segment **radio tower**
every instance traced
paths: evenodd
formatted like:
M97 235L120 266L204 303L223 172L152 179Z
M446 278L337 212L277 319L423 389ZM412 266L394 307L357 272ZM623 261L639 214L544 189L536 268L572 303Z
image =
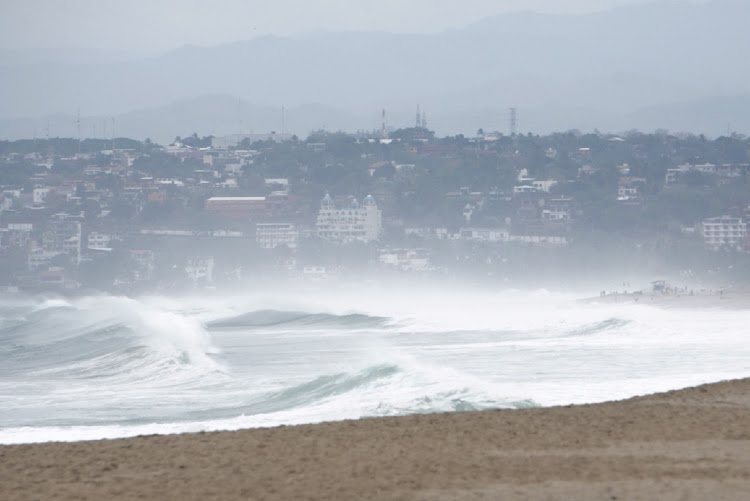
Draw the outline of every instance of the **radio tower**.
M510 108L510 132L511 136L515 136L517 133L517 110L515 107L511 107L513 108Z
M386 134L386 111L384 107L382 110L382 117L381 138L385 140Z
M415 127L418 128L420 127L421 121L421 117L420 106L419 104L417 105L416 116Z
M81 150L81 129L80 112L80 108L78 108L77 113L76 121L78 140L78 153L80 156Z

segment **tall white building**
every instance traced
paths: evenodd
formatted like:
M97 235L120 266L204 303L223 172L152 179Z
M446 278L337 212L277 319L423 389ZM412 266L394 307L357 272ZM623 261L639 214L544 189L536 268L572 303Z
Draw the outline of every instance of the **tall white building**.
M259 248L271 249L281 245L284 245L290 248L296 248L298 244L299 232L292 223L260 223L256 225L256 242Z
M702 225L704 243L709 247L715 250L724 248L742 250L747 232L746 223L740 218L723 215L725 216L716 217L703 220Z
M48 224L48 228L43 237L43 243L45 250L66 253L78 265L81 259L81 224L78 218L65 214L54 214Z
M318 237L331 241L344 243L357 241L364 242L370 242L378 239L382 231L382 214L376 203L375 199L369 194L361 205L355 198L344 208L336 208L331 196L326 194L321 203L316 225Z

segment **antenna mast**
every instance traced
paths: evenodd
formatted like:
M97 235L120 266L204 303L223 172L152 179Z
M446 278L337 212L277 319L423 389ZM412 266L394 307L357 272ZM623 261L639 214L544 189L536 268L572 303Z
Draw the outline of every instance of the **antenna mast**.
M80 106L77 111L76 124L77 128L78 144L78 153L80 156L81 150L81 131L80 110Z

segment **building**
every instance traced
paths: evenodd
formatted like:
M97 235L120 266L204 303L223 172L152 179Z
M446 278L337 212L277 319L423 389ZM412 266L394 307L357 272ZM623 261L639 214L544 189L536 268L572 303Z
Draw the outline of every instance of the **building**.
M190 259L185 269L185 271L189 279L192 280L195 286L202 284L209 284L213 282L214 258L209 256L210 257L205 257Z
M422 248L409 248L407 249L384 249L380 251L379 260L382 265L407 272L412 271L432 271L435 269L430 262L429 250Z
M549 200L548 204L546 206L542 211L542 219L547 221L560 222L568 222L572 220L572 198L566 197L558 197Z
M76 265L80 264L81 254L81 223L79 219L73 216L66 214L57 214L52 216L47 229L43 236L44 249L50 251L67 254Z
M506 229L500 228L460 228L459 235L460 239L485 242L506 242L510 240L510 234Z
M317 235L321 238L335 242L345 243L357 241L364 242L370 242L378 239L382 231L382 214L373 197L369 194L361 204L353 198L346 208L336 208L331 196L326 194L321 203L316 225Z
M268 206L268 201L263 195L258 197L212 197L206 200L205 205L205 210L228 218L237 219L245 219L265 213Z
M111 246L110 244L113 239L112 235L95 232L90 232L87 238L87 248L93 250L110 250Z
M23 248L28 247L32 241L33 225L32 223L9 223L4 232L4 236L2 242L2 246L6 247Z
M292 249L298 247L299 232L292 223L260 223L256 225L256 243L259 248L271 249L282 245Z
M723 215L723 216L706 219L702 221L702 231L705 245L714 250L729 249L742 250L747 233L746 223L740 218Z
M149 280L152 278L155 267L155 259L154 252L149 249L133 249L129 251L129 256L136 266L133 271L133 275L136 280Z
M549 193L552 187L559 183L554 180L532 180L532 186L538 191Z
M43 205L45 202L50 192L50 188L44 187L38 187L33 189L33 201L34 205Z

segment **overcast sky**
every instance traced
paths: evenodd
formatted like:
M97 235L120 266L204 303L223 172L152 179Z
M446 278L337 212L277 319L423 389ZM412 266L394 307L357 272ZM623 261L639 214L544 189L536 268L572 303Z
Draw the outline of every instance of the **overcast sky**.
M0 48L8 49L31 48L96 48L141 51L161 51L189 44L206 46L247 39L266 34L291 35L320 30L374 30L421 33L457 28L491 15L528 10L547 13L586 13L625 5L671 1L675 0L338 0L39 0L1 0L0 5ZM698 3L708 0L683 0Z

